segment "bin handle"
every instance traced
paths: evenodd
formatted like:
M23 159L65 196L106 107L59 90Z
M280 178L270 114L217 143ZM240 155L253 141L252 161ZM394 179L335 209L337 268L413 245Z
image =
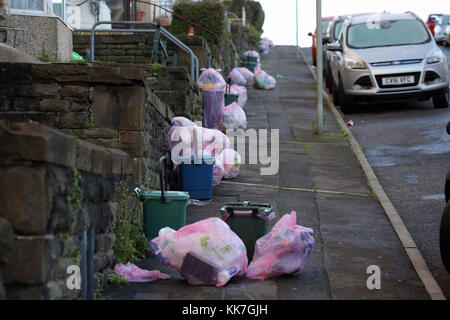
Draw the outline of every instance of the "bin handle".
M142 192L137 186L134 190L134 192L136 195L138 199L142 201Z
M166 171L166 157L164 156L162 156L159 161L160 163L160 178L161 196L161 201L162 203L166 203L165 191L166 185L165 181Z

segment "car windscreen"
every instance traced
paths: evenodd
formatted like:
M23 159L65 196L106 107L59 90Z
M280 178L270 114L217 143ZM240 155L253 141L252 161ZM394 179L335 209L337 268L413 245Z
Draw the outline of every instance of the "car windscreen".
M390 46L409 45L425 43L430 41L431 39L424 25L418 20L382 20L375 24L367 23L362 23L349 26L347 33L347 45L352 48L364 48Z
M343 22L344 21L337 21L335 25L333 37L335 41L338 39L342 28Z

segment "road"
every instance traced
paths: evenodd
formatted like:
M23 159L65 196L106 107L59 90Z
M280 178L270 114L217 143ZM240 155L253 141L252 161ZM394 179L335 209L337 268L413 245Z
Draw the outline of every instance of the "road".
M431 100L422 102L393 103L366 107L354 114L346 115L346 120L353 120L354 124L352 130L356 138L364 147L368 159L385 190L401 216L435 278L448 299L450 299L450 275L444 268L440 257L439 244L439 232L441 216L444 206L444 188L445 176L450 169L450 139L445 130L446 123L450 118L450 109L433 109ZM450 64L450 48L442 47Z

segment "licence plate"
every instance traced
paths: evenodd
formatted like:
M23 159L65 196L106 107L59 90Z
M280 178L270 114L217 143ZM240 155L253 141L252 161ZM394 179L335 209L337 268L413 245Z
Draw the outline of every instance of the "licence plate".
M400 76L398 77L388 77L382 78L382 84L385 85L395 85L410 84L414 83L414 76Z

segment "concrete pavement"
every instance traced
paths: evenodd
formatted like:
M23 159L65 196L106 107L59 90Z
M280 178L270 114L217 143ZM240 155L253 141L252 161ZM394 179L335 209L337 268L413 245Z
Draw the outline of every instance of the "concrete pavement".
M279 218L292 210L296 210L299 224L313 229L316 242L313 251L302 273L297 276L287 276L263 281L251 280L244 277L235 277L224 287L189 286L174 269L160 265L155 257L150 257L137 264L148 269L158 269L172 275L172 280L160 280L149 283L134 283L120 287L109 287L103 294L110 299L243 299L275 299L279 300L300 299L429 299L424 287L413 268L401 244L377 199L374 198L360 165L352 151L345 134L341 130L330 110L325 106L326 118L325 129L321 136L313 136L310 122L316 117L316 91L313 77L304 61L296 61L295 47L276 47L266 56L262 56L262 67L271 75L281 74L283 78L277 80L277 89L269 91L248 89L249 98L245 109L249 129L280 129L280 166L278 174L271 176L260 176L259 171L260 165L242 165L238 178L225 181L215 188L213 200L206 206L188 206L188 224L212 216L219 216L219 210L225 202L238 201L270 202L275 209ZM381 290L368 290L366 283L368 277L367 268L372 265L379 266L381 271Z

